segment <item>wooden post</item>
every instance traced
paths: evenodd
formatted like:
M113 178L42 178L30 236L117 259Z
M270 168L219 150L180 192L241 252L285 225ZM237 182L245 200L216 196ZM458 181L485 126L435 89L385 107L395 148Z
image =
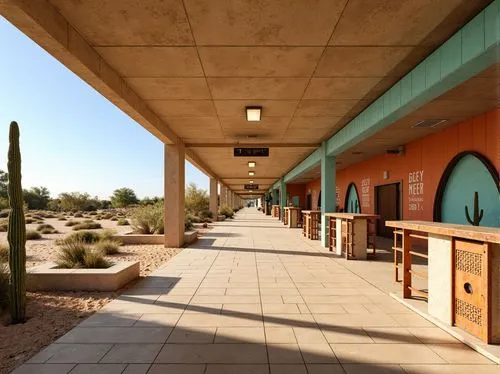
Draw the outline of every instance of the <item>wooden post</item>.
M411 243L410 230L404 229L402 237L402 254L403 276L403 298L411 298L411 292L412 280L410 271L411 269L411 256L410 252L411 248Z

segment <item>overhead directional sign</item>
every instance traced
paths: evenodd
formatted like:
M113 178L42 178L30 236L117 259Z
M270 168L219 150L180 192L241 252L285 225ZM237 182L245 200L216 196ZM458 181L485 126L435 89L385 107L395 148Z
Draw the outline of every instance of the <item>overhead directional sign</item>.
M244 186L245 190L257 190L259 189L259 185L257 184L245 184Z
M269 148L242 148L236 147L238 148L234 148L234 157L269 157Z

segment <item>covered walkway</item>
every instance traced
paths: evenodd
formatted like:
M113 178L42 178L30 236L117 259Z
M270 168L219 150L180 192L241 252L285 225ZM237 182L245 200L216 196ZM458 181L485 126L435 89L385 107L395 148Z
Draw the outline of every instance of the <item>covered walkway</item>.
M498 366L445 333L392 299L386 292L391 286L391 262L347 262L328 254L317 241L302 240L299 230L286 229L283 224L249 207L239 212L234 220L222 222L194 245L184 250L168 263L41 352L14 373L22 373L123 373L130 374L155 373L210 374L233 373L311 373L498 373Z

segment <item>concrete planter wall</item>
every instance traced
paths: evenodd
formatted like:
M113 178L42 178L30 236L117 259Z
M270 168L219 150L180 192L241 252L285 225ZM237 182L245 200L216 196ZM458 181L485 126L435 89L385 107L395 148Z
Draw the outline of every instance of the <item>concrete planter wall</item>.
M30 291L55 290L74 291L116 291L131 281L139 277L140 271L140 266L139 262L120 262L106 269L60 269L56 268L56 263L50 262L27 270L27 289Z
M165 244L165 238L163 234L132 234L118 235L114 235L113 238L121 242L126 245L142 245L140 244L154 245ZM184 233L184 244L190 244L197 239L197 230L193 231L188 231Z

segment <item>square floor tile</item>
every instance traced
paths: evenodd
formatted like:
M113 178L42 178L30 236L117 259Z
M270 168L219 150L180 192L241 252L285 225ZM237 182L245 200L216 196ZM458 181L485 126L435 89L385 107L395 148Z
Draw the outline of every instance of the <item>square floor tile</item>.
M269 362L277 364L300 363L304 363L298 344L271 344L267 346L269 358Z
M216 330L216 327L194 327L190 329L182 327L176 327L172 332L167 340L167 343L188 343L192 344L197 343L211 343L213 342Z
M101 363L152 363L163 345L160 344L115 344L107 354L102 358Z

